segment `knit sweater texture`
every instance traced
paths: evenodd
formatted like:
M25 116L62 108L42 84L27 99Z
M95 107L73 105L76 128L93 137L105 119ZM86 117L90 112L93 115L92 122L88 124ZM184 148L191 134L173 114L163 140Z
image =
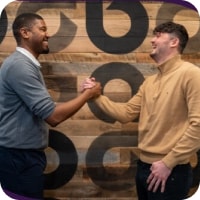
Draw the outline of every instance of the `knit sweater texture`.
M200 147L200 77L200 69L191 63L183 61L180 55L177 55L172 58L161 65L158 66L158 73L147 78L140 87L136 95L133 96L128 102L124 103L115 102L103 95L94 100L101 109L112 117L123 123L131 122L132 121L139 116L138 141L138 147L140 151L139 157L143 162L152 163L156 161L161 160L165 163L167 167L172 168L179 164L184 164L189 162L190 158Z
M46 88L44 80L39 66L38 66L29 58L25 55L18 51L16 51L5 60L0 69L0 147L23 149L45 149L48 145L48 140L49 130L48 126L44 120L54 111L55 105Z

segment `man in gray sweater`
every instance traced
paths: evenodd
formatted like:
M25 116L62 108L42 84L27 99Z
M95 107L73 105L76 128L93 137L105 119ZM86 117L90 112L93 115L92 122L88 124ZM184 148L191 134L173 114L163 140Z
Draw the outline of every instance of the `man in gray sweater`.
M93 88L87 89L77 97L67 102L63 103L55 104L51 98L45 86L43 78L40 70L41 66L37 59L40 54L49 53L48 42L49 36L47 32L47 28L45 22L41 16L31 13L24 13L15 18L13 25L13 33L17 43L16 51L5 60L0 69L0 164L0 182L4 190L9 192L15 194L36 199L43 199L43 172L46 166L46 160L44 150L48 145L48 124L53 127L57 125L70 117L80 109L84 105L86 101L94 97L99 94L101 89L100 84L96 84Z

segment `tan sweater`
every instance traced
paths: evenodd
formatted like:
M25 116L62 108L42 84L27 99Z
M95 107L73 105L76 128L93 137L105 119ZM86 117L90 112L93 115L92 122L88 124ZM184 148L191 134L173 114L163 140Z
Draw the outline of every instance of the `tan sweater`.
M130 122L140 115L139 122L139 126L138 147L141 151L140 155L140 159L145 162L150 163L161 160L170 168L172 168L178 164L188 163L191 156L194 153L200 148L200 69L196 66L190 63L181 60L181 56L179 54L162 65L158 66L158 73L147 78L140 87L138 93L131 98L127 103L119 103L111 101L107 97L102 95L95 100L98 106L106 113L123 123Z

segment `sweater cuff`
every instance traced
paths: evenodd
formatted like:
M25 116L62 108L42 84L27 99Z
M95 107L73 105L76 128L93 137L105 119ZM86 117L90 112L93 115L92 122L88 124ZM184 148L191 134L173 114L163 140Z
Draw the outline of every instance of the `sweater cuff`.
M96 104L99 105L101 103L101 99L103 99L103 95L101 95L99 96L94 99L93 99Z
M172 152L168 154L162 159L162 160L168 168L172 169L177 165L181 164L185 164L189 163L192 156L192 155L188 158L181 159L181 157L175 156Z
M167 156L165 156L162 160L169 169L173 169L177 164L177 163L174 159L170 158L167 154Z

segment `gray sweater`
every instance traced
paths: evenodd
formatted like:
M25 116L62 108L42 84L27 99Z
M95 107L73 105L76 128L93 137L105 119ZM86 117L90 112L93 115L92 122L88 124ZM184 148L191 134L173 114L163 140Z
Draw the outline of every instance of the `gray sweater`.
M40 66L38 66L31 61L28 57L21 53L16 51L12 54L5 60L0 69L0 146L5 147L23 149L42 149L48 146L48 128L46 123L44 120L53 112L55 105L49 94L47 90L40 70Z

